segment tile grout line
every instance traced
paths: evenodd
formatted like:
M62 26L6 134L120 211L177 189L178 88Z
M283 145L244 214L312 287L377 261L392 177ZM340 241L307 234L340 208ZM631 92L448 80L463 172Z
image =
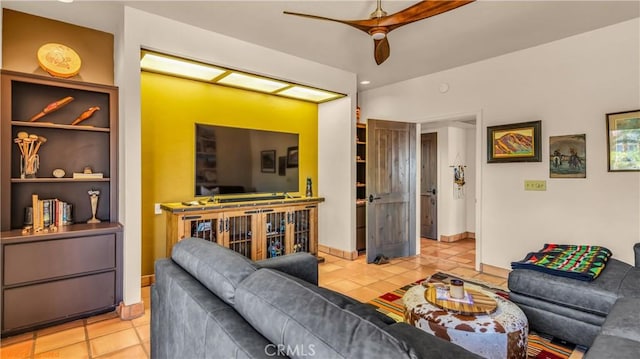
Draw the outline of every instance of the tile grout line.
M85 344L87 348L87 354L89 359L92 359L93 357L90 344L90 340L87 325L87 319L83 319L83 326L85 334Z

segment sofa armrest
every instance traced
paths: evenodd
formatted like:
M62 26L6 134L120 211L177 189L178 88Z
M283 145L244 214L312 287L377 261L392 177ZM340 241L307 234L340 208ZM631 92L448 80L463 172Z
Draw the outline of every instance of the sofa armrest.
M254 262L260 268L269 268L277 270L304 280L315 285L318 285L318 262L316 257L306 252L300 252Z
M636 243L634 246L635 258L635 266L639 268L640 268L640 243Z

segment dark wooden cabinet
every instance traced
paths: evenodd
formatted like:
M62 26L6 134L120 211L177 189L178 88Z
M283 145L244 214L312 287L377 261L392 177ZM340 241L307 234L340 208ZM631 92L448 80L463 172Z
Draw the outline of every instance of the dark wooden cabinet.
M118 90L114 87L2 70L0 81L1 98L0 147L2 161L0 175L2 201L0 220L2 298L2 336L25 331L114 309L122 299L122 227L117 221L117 143ZM33 206L33 194L44 200L59 200L71 205L70 223L41 231L23 230L27 221L26 209ZM39 168L34 177L21 176L23 150L14 141L21 133L28 133L45 139L38 147ZM50 104L66 97L73 97L73 101L34 121L28 121ZM92 217L92 207L88 191L100 191L95 215L102 223L86 224ZM91 117L75 125L70 124L90 107L100 107ZM98 178L74 178L73 173L82 173L86 167L102 176ZM53 177L54 169L62 169L66 174L62 177Z
M0 269L2 280L2 336L10 335L54 324L113 310L122 299L122 228L119 224L106 222L97 224L80 224L62 227L58 232L33 235L23 235L21 230L2 232L1 251L3 262Z
M214 242L231 249L253 260L258 260L298 252L308 252L317 256L317 205L325 199L313 197L309 198L258 201L223 204L209 204L198 206L186 206L179 203L166 203L161 205L166 217L166 252L169 257L174 244L185 238L195 237Z

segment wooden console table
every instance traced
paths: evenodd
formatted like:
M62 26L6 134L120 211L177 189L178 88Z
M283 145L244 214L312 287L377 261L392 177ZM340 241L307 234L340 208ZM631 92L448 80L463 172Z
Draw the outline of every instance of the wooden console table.
M317 232L317 205L325 200L319 197L298 198L219 203L210 202L196 205L186 205L182 203L168 203L160 204L166 219L166 254L170 257L173 246L179 241L185 238L196 237L214 242L240 253L253 260L258 260L296 252L308 252L317 256L318 251Z

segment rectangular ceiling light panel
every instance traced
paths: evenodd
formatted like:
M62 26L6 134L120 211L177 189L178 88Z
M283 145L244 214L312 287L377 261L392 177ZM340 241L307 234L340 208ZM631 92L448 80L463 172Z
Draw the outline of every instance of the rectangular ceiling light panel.
M141 61L141 68L145 70L169 74L201 80L210 81L227 71L215 67L173 58L147 53L145 53Z
M295 98L308 101L318 102L322 102L338 98L343 96L343 95L326 91L315 89L299 86L294 86L285 90L276 93L279 95Z
M289 84L282 82L260 77L234 72L215 82L220 84L258 91L271 93L289 86Z

